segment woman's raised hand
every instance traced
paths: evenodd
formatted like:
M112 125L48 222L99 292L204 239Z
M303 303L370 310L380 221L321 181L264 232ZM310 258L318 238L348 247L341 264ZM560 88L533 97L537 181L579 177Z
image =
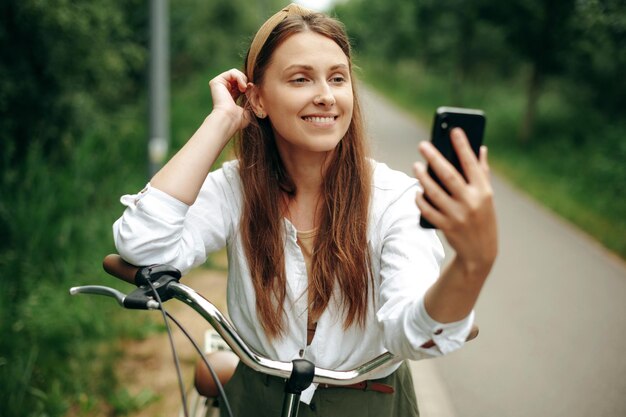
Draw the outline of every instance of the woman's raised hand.
M466 271L486 277L496 257L498 243L495 210L487 156L487 148L483 146L480 150L479 158L476 158L462 129L456 128L451 131L451 139L467 180L448 162L434 146L428 142L420 143L419 151L450 193L450 195L432 179L423 163L416 163L414 167L415 174L432 204L425 199L422 193L417 193L416 202L421 212L429 221L443 232L451 246L455 249L457 259Z
M205 119L201 125L187 142L155 175L150 181L153 186L188 205L192 205L195 201L204 182L210 170L224 147L237 131L247 126L250 121L247 110L236 104L236 100L247 91L249 85L246 77L240 70L232 69L219 75L209 82L213 101L213 110Z
M213 101L213 112L223 112L231 118L235 130L239 130L245 128L250 121L250 116L249 111L240 106L235 102L241 95L246 93L249 85L246 75L242 72L236 69L231 69L213 78L209 83Z

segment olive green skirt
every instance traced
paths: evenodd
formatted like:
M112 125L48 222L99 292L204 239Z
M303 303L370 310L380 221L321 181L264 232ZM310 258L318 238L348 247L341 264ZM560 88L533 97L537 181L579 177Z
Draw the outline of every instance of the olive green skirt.
M387 377L375 380L375 381L393 386L395 392L390 394L346 388L317 389L310 404L300 403L298 417L343 417L347 416L372 417L415 417L419 416L413 383L409 367L405 361L397 370ZM285 379L269 376L259 373L240 363L231 379L224 388L226 392L234 417L280 417L284 398ZM221 417L227 417L227 413L222 406Z

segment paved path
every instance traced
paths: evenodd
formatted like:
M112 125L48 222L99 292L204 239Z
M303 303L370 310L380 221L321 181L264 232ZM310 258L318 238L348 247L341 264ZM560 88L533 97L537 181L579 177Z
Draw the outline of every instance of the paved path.
M412 364L423 417L549 416L554 417L626 417L626 264L600 247L588 237L543 208L494 175L500 237L500 254L477 307L477 321L481 328L481 335L462 350L446 357ZM362 89L361 95L376 158L394 168L410 173L411 164L417 157L416 147L419 140L428 138L429 132L410 117L373 92Z

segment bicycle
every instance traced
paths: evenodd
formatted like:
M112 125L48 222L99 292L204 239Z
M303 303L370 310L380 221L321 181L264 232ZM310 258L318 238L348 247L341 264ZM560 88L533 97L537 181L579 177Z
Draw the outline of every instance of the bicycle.
M281 417L297 417L301 393L313 383L341 386L351 385L367 380L370 375L398 360L391 352L386 352L370 360L351 370L338 371L316 367L313 363L305 359L295 359L291 363L278 361L262 356L249 347L239 335L234 327L214 305L193 289L180 282L181 276L179 271L169 265L156 265L148 267L137 267L126 262L118 255L108 255L103 262L104 269L111 275L138 287L128 294L106 286L92 285L74 287L70 288L70 294L95 294L115 298L119 305L128 309L161 310L169 333L168 317L186 333L184 329L163 307L163 303L174 298L187 304L204 318L245 365L258 372L285 379L285 392ZM220 383L210 364L204 361L217 385L222 403L232 417L229 405ZM186 406L186 398L179 369L177 365L185 417L189 415ZM474 326L467 340L473 340L478 334L478 327ZM204 358L202 352L195 342L188 336L200 355Z

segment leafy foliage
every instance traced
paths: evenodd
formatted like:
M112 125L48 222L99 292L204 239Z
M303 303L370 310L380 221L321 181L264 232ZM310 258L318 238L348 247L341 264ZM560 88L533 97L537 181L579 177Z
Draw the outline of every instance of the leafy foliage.
M623 108L626 95L626 82L619 72L625 65L626 52L622 46L626 36L626 13L621 0L562 0L545 2L540 0L516 0L508 2L495 2L487 0L424 0L417 2L406 0L353 0L337 6L336 13L347 25L357 49L363 56L381 58L391 66L407 60L417 62L425 68L448 79L450 98L457 104L463 105L463 92L469 84L516 80L521 76L526 77L526 112L536 112L543 92L558 85L559 94L575 101L579 106L579 114ZM528 135L532 137L534 123L530 123Z
M571 48L572 54L565 59L567 66L567 78L571 83L565 91L569 92L568 98L582 104L589 103L597 110L610 114L616 110L626 108L626 78L622 75L623 69L626 65L626 50L623 46L626 39L626 13L623 1L617 0L589 0L578 2L579 11L575 16L573 25L575 33L573 44Z
M429 117L435 107L441 104L484 108L488 115L488 138L492 159L500 170L543 202L599 239L611 249L626 257L626 202L614 197L624 195L626 180L624 135L626 123L615 114L626 107L626 78L620 74L626 64L626 11L621 0L563 0L553 1L517 0L506 2L482 0L424 0L417 2L406 0L353 0L339 6L336 11L354 37L367 80L419 114ZM386 16L391 20L376 19L376 15Z
M209 68L221 72L233 66L241 69L246 50L255 32L264 20L288 2L273 0L263 0L252 2L245 0L221 0L208 2L204 0L177 0L171 10L171 24L172 76L174 80L180 80L192 74L205 72ZM207 74L207 81L212 78L215 74Z
M21 1L4 1L0 7L2 22L0 33L0 129L4 151L0 164L18 164L25 158L31 145L36 143L48 156L62 157L68 154L99 111L113 108L136 95L141 84L146 56L145 39L136 35L145 31L145 19L130 22L125 13L142 4L139 0L111 2L103 0L74 2L69 0L40 1L25 0Z
M136 0L5 0L0 3L0 206L0 272L4 278L0 303L0 416L41 416L90 415L104 408L118 414L156 399L152 394L129 399L117 388L113 368L117 352L116 341L121 335L138 336L137 328L154 330L154 326L136 320L127 324L111 301L69 296L69 287L102 279L104 285L118 285L97 272L103 255L112 251L111 225L121 212L117 196L140 189L145 183L146 96L148 49L148 2ZM189 85L209 91L206 83L212 74L240 64L246 38L250 37L259 19L278 6L269 0L263 3L269 8L251 7L243 0L221 0L208 3L200 0L171 1L171 67L175 82L173 100L178 103L176 87ZM176 109L171 125L178 141L185 140L210 109L210 99L204 94L204 101ZM206 82L197 82L199 71L206 72ZM107 398L110 406L102 407Z

